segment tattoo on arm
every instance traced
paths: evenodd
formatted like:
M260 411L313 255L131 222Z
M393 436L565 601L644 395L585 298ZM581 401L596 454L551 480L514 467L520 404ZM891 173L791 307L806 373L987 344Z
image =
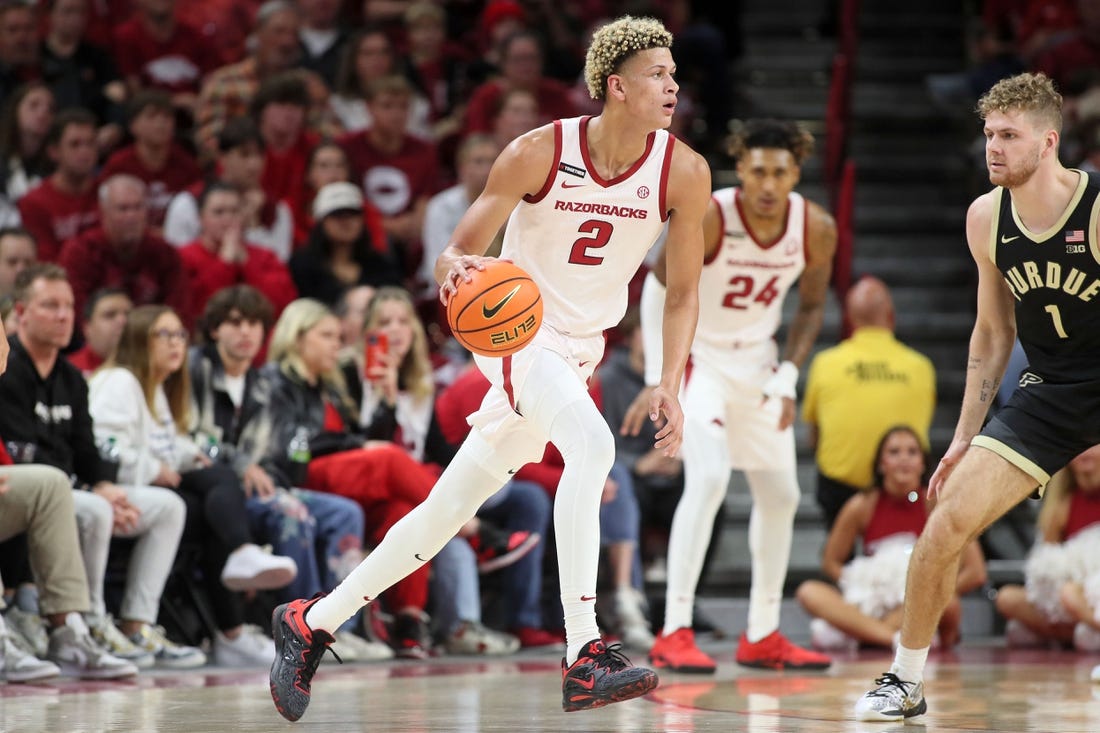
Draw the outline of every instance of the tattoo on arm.
M968 370L975 370L981 368L982 360L979 358L973 357L969 357L968 362Z
M980 401L984 403L992 400L997 393L999 386L999 380L982 380L982 384L980 394Z

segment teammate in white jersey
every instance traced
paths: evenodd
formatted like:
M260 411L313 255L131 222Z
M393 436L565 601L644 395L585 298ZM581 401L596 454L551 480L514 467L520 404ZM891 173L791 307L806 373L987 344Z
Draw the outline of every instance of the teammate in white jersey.
M826 668L831 662L826 656L795 646L778 631L781 602L799 496L793 428L796 380L821 327L836 241L835 222L823 208L792 191L800 178L800 166L812 150L813 138L792 123L763 119L748 122L734 138L732 149L741 186L714 192L704 222L705 262L700 280L700 319L691 352L693 364L683 392L685 487L673 519L668 552L668 576L665 625L649 655L653 666L677 671L711 673L716 663L696 646L691 622L695 593L714 520L726 493L731 467L744 471L754 501L749 524L752 577L747 628L740 641L735 660L744 665L769 668ZM647 385L655 385L661 372L661 335L656 323L664 296L662 283L674 270L661 256L644 284L642 303ZM798 281L798 303L780 363L774 336L780 324L785 294ZM637 433L650 399L647 386L626 416L623 431Z
M670 51L672 35L656 20L624 17L596 31L587 55L585 76L592 96L605 102L599 117L558 121L519 137L504 150L494 164L485 189L463 217L434 269L445 304L472 269L483 269L490 260L482 254L507 219L503 255L529 271L545 298L543 325L531 343L511 357L476 359L493 386L478 412L468 418L473 429L427 499L392 528L379 547L328 596L281 605L273 616L277 655L270 676L272 698L283 717L296 721L308 706L312 674L340 624L398 580L427 562L523 463L540 460L547 441L555 443L566 465L555 499L555 525L567 641L563 670L563 710L570 711L600 706L645 694L657 685L655 672L631 665L615 648L601 643L594 610L599 544L598 517L603 486L614 459L614 439L585 386L602 353L602 331L616 324L626 309L627 283L668 221L668 296L664 312L664 373L646 408L654 419L664 419L655 446L673 456L680 446L683 418L677 396L698 316L698 281L703 255L703 219L710 191L709 169L702 157L666 133L676 106L675 64Z

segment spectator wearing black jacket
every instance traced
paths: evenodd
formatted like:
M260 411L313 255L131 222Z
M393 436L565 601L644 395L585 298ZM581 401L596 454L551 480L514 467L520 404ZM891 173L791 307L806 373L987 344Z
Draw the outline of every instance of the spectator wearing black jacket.
M174 492L154 486L121 486L115 483L110 464L102 459L93 437L86 384L80 371L60 356L60 350L70 342L74 326L74 296L63 269L53 264L36 264L22 271L16 279L15 299L19 322L17 334L9 338L10 354L8 369L0 379L0 433L6 441L17 443L22 460L56 467L73 478L77 487L88 489L73 493L91 602L87 620L94 637L110 654L144 667L158 661L167 666L192 666L206 662L199 650L173 646L165 639L146 645L154 633L161 594L173 564L186 515L184 503ZM111 536L136 538L120 611L121 630L115 626L106 609L103 590Z
M381 286L402 284L402 270L398 259L387 242L372 242L364 223L362 191L352 183L338 182L322 186L313 203L314 226L306 247L291 256L289 266L300 296L318 300L331 308L346 289L360 285Z

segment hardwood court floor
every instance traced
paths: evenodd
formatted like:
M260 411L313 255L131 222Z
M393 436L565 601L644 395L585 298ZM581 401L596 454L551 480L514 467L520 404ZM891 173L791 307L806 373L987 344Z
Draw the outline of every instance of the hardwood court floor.
M929 713L915 723L859 723L850 718L851 703L888 664L888 655L865 653L840 658L829 673L781 674L741 669L731 663L728 645L719 651L722 664L714 677L665 675L659 688L647 698L580 713L563 714L560 709L560 673L557 660L548 654L525 654L500 661L450 657L422 663L399 662L341 667L325 664L315 680L313 701L303 720L294 725L277 716L268 695L266 671L208 669L179 674L147 673L128 683L88 683L65 679L42 685L0 685L0 732L96 733L110 731L137 733L176 733L297 731L430 733L642 732L696 733L706 731L766 733L953 733L957 731L1041 731L1047 733L1097 733L1100 729L1100 684L1089 683L1089 672L1100 657L1048 651L1008 652L999 648L972 647L931 661L928 680Z

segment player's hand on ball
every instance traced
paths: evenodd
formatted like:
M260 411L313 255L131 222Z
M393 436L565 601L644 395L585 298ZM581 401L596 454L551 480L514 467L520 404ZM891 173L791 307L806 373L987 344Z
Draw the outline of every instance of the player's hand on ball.
M944 485L948 477L968 450L970 443L969 439L954 438L952 442L938 465L929 482L929 490L928 494L930 499L936 499Z
M659 386L652 391L649 408L649 417L659 428L655 437L655 448L661 451L667 457L676 457L683 438L683 426L684 420L682 411L676 395ZM659 421L663 418L663 425Z
M638 393L625 413L620 429L620 434L634 436L638 435L644 422L648 419L651 411L650 404L654 387L646 386Z
M461 283L471 281L472 278L468 270L484 270L489 262L497 261L499 258L476 255L462 255L454 260L440 286L440 299L443 305L447 305Z

